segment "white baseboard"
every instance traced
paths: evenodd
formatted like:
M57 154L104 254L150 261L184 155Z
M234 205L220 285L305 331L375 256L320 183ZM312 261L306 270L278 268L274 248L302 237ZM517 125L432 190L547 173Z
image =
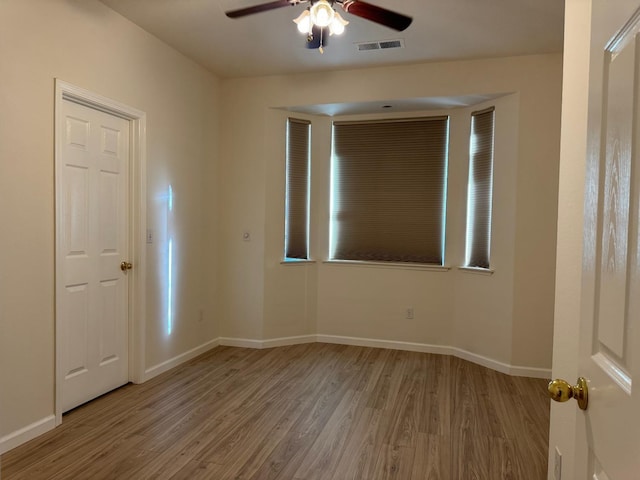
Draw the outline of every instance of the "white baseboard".
M447 355L451 354L450 347L411 342L395 341L355 337L328 335L320 334L316 336L318 342L336 344L392 349L399 350Z
M263 348L270 348L284 346L303 344L310 343L317 343L317 335L304 335L302 336L285 337L270 339L263 341Z
M18 430L0 438L0 455L5 453L12 449L29 441L47 432L55 427L55 415L52 414L37 421Z
M551 370L533 367L516 366L504 363L490 358L461 349L455 347L451 347L452 352L451 354L457 357L492 369L508 375L548 379L551 375Z
M316 337L319 342L392 349L454 356L512 376L522 376L538 378L550 378L551 370L532 367L513 366L499 361L455 347L409 342L350 337L318 334Z
M205 343L179 355L149 368L145 370L143 382L149 380L160 374L165 372L206 352L219 345L219 339L214 339Z
M454 356L512 376L521 376L537 378L550 378L551 370L533 367L515 366L455 347L411 342L396 341L344 336L318 334L261 340L224 337L219 338L220 345L259 349L315 342L392 349Z
M456 347L451 347L451 355L455 356L462 359L497 371L502 373L511 375L512 368L510 365L488 357L470 352Z
M239 338L225 337L219 337L219 345L224 346L259 349L263 348L263 341L259 340Z
M510 370L509 375L516 376L537 378L544 379L551 379L552 370L535 367L517 366L510 366Z
M219 337L219 343L222 346L228 346L261 349L268 348L317 342L317 335L305 335L301 336L283 337L278 338L263 340L248 339L225 337Z

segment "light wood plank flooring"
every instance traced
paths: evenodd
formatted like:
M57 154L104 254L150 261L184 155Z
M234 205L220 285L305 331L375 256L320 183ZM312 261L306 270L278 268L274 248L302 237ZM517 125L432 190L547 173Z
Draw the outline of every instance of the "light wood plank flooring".
M2 479L215 479L278 479L295 480L336 479L546 480L549 409L545 380L511 377L453 357L401 351L316 343L262 350L220 347L141 385L128 385L65 414L60 427L2 456Z

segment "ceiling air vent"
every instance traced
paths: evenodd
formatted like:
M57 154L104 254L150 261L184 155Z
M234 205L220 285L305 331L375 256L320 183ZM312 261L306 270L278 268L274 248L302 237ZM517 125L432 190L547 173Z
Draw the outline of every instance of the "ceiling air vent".
M362 51L379 50L385 49L404 48L404 44L403 40L397 39L399 40L390 40L370 42L358 43L356 44L358 51Z

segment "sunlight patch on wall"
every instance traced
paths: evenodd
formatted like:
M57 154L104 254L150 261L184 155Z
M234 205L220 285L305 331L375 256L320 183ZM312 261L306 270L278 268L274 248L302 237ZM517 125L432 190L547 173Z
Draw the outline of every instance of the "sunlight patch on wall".
M173 328L173 252L173 193L172 186L169 184L167 195L166 222L167 254L167 289L166 312L166 329L167 335L171 335Z

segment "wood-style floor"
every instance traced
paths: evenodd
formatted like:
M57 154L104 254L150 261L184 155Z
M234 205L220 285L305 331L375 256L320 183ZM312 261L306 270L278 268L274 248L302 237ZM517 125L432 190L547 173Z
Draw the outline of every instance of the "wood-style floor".
M316 343L263 350L219 347L140 386L130 384L65 414L62 426L1 456L2 479L214 479L289 479L293 480L338 479L545 480L547 469L549 409L545 380L511 377L453 357L410 352Z

